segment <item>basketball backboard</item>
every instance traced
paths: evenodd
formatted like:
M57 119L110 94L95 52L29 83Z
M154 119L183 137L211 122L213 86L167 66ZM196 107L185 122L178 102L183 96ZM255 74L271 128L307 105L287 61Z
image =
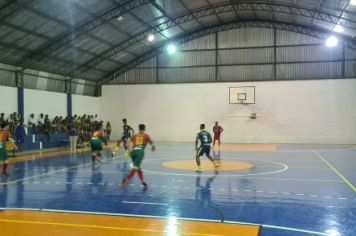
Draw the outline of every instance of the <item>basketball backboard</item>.
M229 104L255 104L255 86L242 86L238 87L230 87L229 90Z

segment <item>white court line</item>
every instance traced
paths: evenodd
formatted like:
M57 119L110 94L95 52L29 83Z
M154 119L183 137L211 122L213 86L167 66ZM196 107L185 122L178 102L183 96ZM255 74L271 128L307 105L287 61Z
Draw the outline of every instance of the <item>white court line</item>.
M240 176L236 176L224 175L220 173L218 174L219 178L227 178L234 177L238 178L242 177L248 179L266 180L283 181L287 181L306 182L312 182L331 183L339 183L343 184L345 183L341 180L334 180L314 179L293 179L283 178L261 177ZM214 173L212 171L209 176L209 174L198 174L202 177L210 177L214 176ZM148 172L144 174L146 175L163 175L161 173L152 173ZM193 175L186 174L188 175L183 175L183 177L197 177L197 175L191 174ZM117 175L118 172L107 172L103 171L102 173L111 173ZM78 171L81 172L89 172L87 171ZM170 174L166 173L164 175L168 175Z
M99 215L114 216L137 217L146 218L165 219L169 220L169 217L165 216L142 215L134 214L111 213L101 212L79 211L60 210L52 209L46 209L24 208L0 208L0 210L22 210L35 211L56 212L63 213L84 214ZM273 225L265 224L259 224L246 222L232 221L224 221L224 223L233 224L237 224L262 226L262 231L264 227L265 228L269 228L286 231L299 232L314 235L330 236L330 234L326 233L309 230L295 228L289 227L285 227ZM206 219L196 218L176 217L177 220L181 220L198 221L212 222L216 223L221 221L217 220Z
M146 202L142 202L126 201L122 201L122 203L129 204L135 204L150 205L157 205L166 206L169 204L165 203L158 203Z
M58 174L59 172L63 172L71 169L86 165L90 164L91 163L86 163L84 164L83 164L71 167L65 168L59 169L61 170L56 170L48 172L44 174L39 175L35 175L27 177L20 179L15 180L7 182L0 183L0 185L3 185L15 183L22 181L39 177L44 176L48 176L52 174ZM40 183L36 181L37 182L32 182L35 184Z
M308 194L304 193L279 192L270 190L270 191L265 190L265 191L261 190L241 189L240 190L236 189L228 189L224 188L214 189L214 187L210 187L211 192L215 190L219 191L246 192L265 193L263 192L270 194L278 194L282 196L283 195L289 195L302 196L315 198L319 196L319 195ZM85 184L90 185L94 185L94 183L90 182L85 182L87 183L81 182L52 182L44 181L46 182L41 182L35 181L37 182L25 182L28 184L64 184L79 185L83 185ZM327 196L320 196L326 199L351 200L349 201L355 200L356 202L356 199L350 199L346 197L338 197L338 198L326 195ZM193 188L186 186L174 186L173 189L190 190ZM98 185L103 185L107 184L109 186L115 186L119 184L115 182L110 182L108 183L95 183ZM160 186L154 185L150 185L150 187L159 188L167 189L169 186L164 185ZM141 185L135 184L129 184L134 187L140 186Z

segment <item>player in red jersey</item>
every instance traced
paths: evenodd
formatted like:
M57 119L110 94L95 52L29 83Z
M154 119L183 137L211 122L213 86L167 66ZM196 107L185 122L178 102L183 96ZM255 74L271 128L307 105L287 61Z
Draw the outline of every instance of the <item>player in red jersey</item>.
M214 137L213 142L213 146L215 145L215 141L218 141L218 145L220 146L220 141L221 133L223 132L223 128L220 126L219 126L217 121L216 120L215 125L213 128Z
M15 148L17 149L17 148L14 142L10 137L9 126L7 123L3 123L1 124L0 137L0 165L1 163L3 167L2 170L2 176L7 176L8 174L6 170L7 170L8 164L8 156L6 148L6 144L8 141L12 142Z
M145 125L140 123L139 128L139 133L136 134L132 136L131 142L132 142L130 155L133 163L131 169L129 173L124 179L122 182L122 187L124 187L128 184L130 180L135 174L137 172L143 186L147 188L147 184L144 181L143 172L140 166L143 160L144 156L144 151L148 143L152 146L151 149L153 151L155 150L155 146L149 135L145 133Z

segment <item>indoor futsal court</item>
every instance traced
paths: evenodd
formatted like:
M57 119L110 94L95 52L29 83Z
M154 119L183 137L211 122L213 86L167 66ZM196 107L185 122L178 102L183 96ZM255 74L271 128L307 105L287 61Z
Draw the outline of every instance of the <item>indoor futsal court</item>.
M208 161L203 161L202 166L204 171L199 174L195 173L195 162L192 157L194 150L191 144L181 143L157 143L157 152L147 152L144 168L148 188L143 188L136 177L125 189L120 189L120 183L129 170L131 161L127 158L112 158L110 151L106 151L102 163L93 165L88 157L88 152L71 153L67 151L53 155L36 157L28 156L14 159L13 169L10 176L1 183L1 206L8 209L1 212L0 224L3 232L12 235L43 235L47 232L58 235L225 235L353 235L355 231L355 187L350 181L355 179L354 165L355 148L344 146L313 146L299 145L243 144L225 145L213 150L214 158L222 163L216 170Z
M61 235L180 236L356 236L356 0L57 0L0 0L0 236Z

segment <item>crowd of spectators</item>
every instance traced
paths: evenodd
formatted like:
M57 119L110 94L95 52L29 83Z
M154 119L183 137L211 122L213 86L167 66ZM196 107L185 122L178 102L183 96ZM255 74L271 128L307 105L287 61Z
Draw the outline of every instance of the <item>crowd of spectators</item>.
M27 125L23 125L23 117L15 112L6 117L4 113L0 113L0 123L8 122L11 134L16 137L16 141L21 146L27 133L42 134L46 135L48 141L50 141L50 133L67 133L70 138L70 148L74 149L78 146L85 146L89 141L93 132L99 128L103 128L106 134L106 139L110 140L111 128L110 122L107 122L105 126L103 121L98 119L98 115L85 115L79 116L75 115L72 117L55 116L52 120L48 114L41 113L36 118L35 114L30 114L27 121Z

